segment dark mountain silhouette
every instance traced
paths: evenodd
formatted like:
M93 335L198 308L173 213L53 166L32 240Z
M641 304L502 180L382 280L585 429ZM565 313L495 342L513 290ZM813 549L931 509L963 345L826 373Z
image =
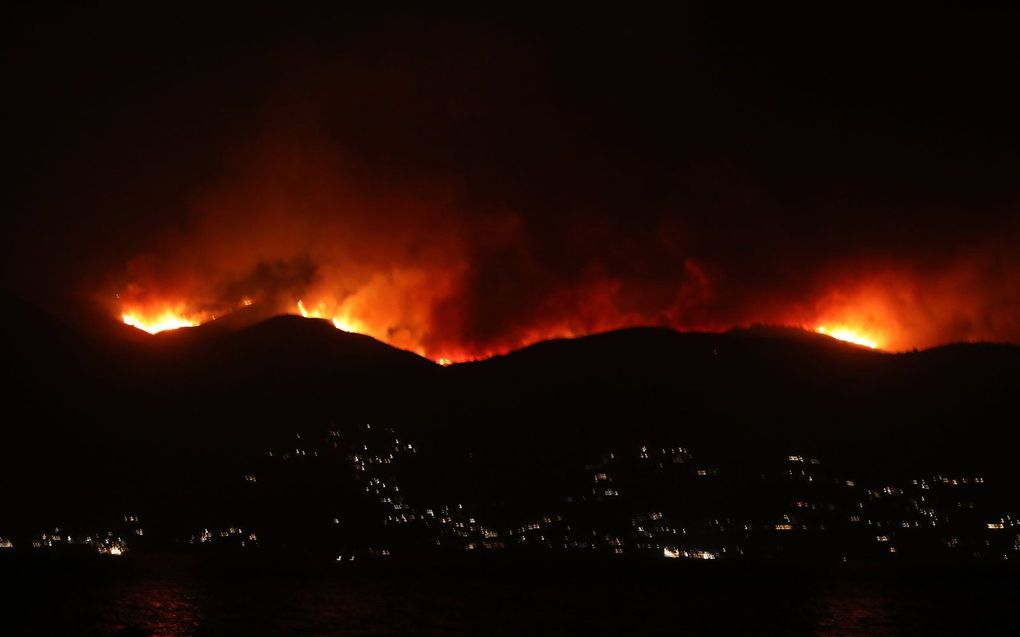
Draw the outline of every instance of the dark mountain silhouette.
M326 322L285 315L255 322L218 323L151 336L112 325L86 335L18 300L4 297L4 342L10 419L5 423L2 480L3 505L13 526L69 516L82 518L147 506L150 518L196 519L229 509L240 501L230 487L259 458L295 435L369 423L395 427L418 445L431 464L418 466L413 489L427 497L464 500L508 519L550 506L572 487L575 470L608 451L645 445L694 447L707 460L753 476L763 459L794 453L822 457L832 468L879 479L937 470L965 470L992 476L1005 490L1020 486L1012 444L1020 410L1020 349L1011 345L967 344L901 354L877 352L797 330L757 328L720 334L683 333L661 328L635 328L574 339L544 342L489 360L443 367L365 336L338 331ZM313 482L278 495L277 504L351 495L326 468Z

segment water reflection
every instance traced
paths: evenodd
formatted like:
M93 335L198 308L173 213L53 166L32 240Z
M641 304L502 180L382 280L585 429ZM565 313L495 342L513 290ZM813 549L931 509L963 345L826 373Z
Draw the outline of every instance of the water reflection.
M176 637L210 635L248 637L425 635L506 637L559 635L771 635L844 637L848 636L1005 634L1020 635L1020 616L1015 611L1020 592L1020 574L1015 570L988 571L969 567L902 568L801 568L785 566L700 564L681 568L597 565L560 568L525 565L488 569L464 567L447 571L412 568L386 570L297 572L224 567L168 560L142 568L125 561L72 570L54 564L13 572L0 569L0 589L6 585L13 592L0 596L0 635L78 635Z
M106 623L109 635L160 637L188 637L197 633L201 622L201 610L198 603L199 593L193 586L179 579L147 578L131 582L129 586L119 586L111 592L109 612Z
M874 583L848 582L839 582L821 586L814 606L818 614L816 630L811 633L818 637L851 637L867 635L877 637L902 634L903 626L898 626L897 613L893 612L896 601L890 591L881 591L881 586Z

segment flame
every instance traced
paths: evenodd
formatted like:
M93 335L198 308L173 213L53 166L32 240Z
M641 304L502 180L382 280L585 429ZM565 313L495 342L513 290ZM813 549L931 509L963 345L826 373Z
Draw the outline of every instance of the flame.
M338 317L334 317L331 321L336 329L346 332L352 333L356 331L353 324Z
M356 317L348 304L335 304L324 300L306 304L305 299L299 299L283 313L294 313L306 318L327 320L337 329L345 332L365 334L428 358L443 366L484 359L541 341L557 338L573 338L600 330L578 330L565 323L552 323L524 330L515 340L504 343L502 347L474 349L467 347L444 348L437 351L428 351L421 343L394 336L393 329L379 327ZM186 303L172 305L162 305L149 312L139 309L123 310L121 317L124 323L153 334L164 331L195 326L216 318L216 314L189 311ZM815 332L846 342L872 349L879 349L885 340L882 331L876 328L873 320L862 319L861 325L851 327L850 323L839 321L827 322L812 328ZM250 297L242 297L239 307L247 307L253 303ZM611 329L628 326L626 321L618 325L610 324L604 329ZM857 315L844 312L844 316L852 317ZM236 308L226 307L224 313Z
M549 224L545 212L563 207L542 188L492 199L464 185L471 181L401 170L377 174L344 151L321 142L330 136L293 128L285 117L286 126L244 149L226 178L188 203L187 224L174 223L147 241L114 278L116 289L96 291L107 298L119 293L111 314L150 332L196 324L254 301L262 314L293 313L330 321L337 329L360 333L437 361L463 362L503 354L542 340L573 337L635 326L666 326L689 331L720 331L757 324L797 326L872 348L898 351L956 341L1019 340L1016 230L1010 225L996 241L932 253L902 242L865 243L866 250L856 251L857 232L841 250L827 239L803 250L787 250L786 233L756 235L753 223L745 228L686 226L684 207L658 206L637 225L615 214L599 193L573 202ZM760 241L771 259L745 257L744 239Z
M308 310L302 300L299 299L296 304L299 315L306 318L328 319L336 329L346 332L353 333L360 333L369 334L370 332L363 323L354 319L348 314L334 314L328 311L324 303L317 304L312 310Z
M546 301L540 309L514 314L515 308L501 307L490 330L489 323L464 321L464 312L473 310L455 276L447 278L421 270L395 268L357 282L338 282L331 274L304 286L301 291L261 289L255 283L244 290L247 294L221 300L204 285L166 291L138 286L121 291L116 312L125 323L151 333L197 325L253 304L265 305L265 313L293 314L328 321L338 330L362 334L445 365L487 359L545 340L576 337L639 325L659 325L687 331L723 332L731 328L756 324L792 326L871 349L901 351L948 342L986 339L1009 330L1009 324L1000 325L974 309L981 305L964 294L973 287L971 278L920 277L909 271L886 270L875 276L859 271L844 275L828 272L818 275L826 281L816 286L792 292L786 297L715 316L711 309L682 311L688 302L696 309L711 302L711 298L686 293L665 311L621 307L623 283L580 285Z
M177 311L165 309L153 314L144 314L138 310L126 311L122 314L122 321L128 325L152 334L164 331L196 326L202 323L207 318L203 316L187 316Z
M826 335L835 339L862 346L872 349L879 349L878 343L873 339L865 336L859 332L845 327L831 328L823 326L818 326L815 331L820 334Z

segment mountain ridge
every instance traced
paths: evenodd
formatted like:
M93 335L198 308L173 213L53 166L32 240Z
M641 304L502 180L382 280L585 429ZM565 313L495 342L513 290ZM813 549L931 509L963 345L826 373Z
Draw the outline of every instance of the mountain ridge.
M967 344L896 354L877 352L814 334L771 329L699 334L645 327L539 343L502 356L445 367L366 336L341 332L324 320L278 316L234 330L190 328L156 336L114 329L94 338L37 317L30 307L9 314L4 335L12 417L4 425L5 444L0 453L0 502L16 527L47 520L131 510L139 502L160 502L162 515L195 522L233 507L235 482L268 459L267 452L302 453L305 441L372 425L397 431L420 451L413 485L426 496L473 503L497 519L519 519L553 505L576 486L576 472L614 450L693 448L705 467L721 467L743 481L754 478L764 462L789 456L821 458L832 471L880 482L950 470L983 476L1003 490L1020 487L1012 445L1019 416L1020 348L1009 345ZM328 500L335 475L323 465L301 487L303 501ZM275 502L286 503L293 494L283 490Z

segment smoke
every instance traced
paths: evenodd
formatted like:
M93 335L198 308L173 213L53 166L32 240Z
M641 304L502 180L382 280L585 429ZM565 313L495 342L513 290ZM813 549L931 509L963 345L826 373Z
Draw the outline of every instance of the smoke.
M538 216L494 205L481 205L453 184L439 179L398 181L367 177L364 168L309 137L268 143L246 153L232 175L194 203L186 222L159 239L148 251L131 259L120 282L117 311L161 312L167 307L208 321L251 301L272 312L296 313L299 299L312 315L332 319L339 325L434 358L467 359L499 353L543 339L584 334L635 325L666 325L682 329L719 330L758 323L851 328L891 349L923 347L951 341L1020 340L1020 264L1005 239L990 240L959 253L921 259L909 245L900 254L858 255L848 248L827 257L805 252L785 255L771 263L724 248L764 240L736 230L728 236L688 238L674 216L666 215L634 225L610 216L567 214L548 222Z
M211 146L223 156L214 177L157 231L138 237L125 266L111 281L113 313L181 313L203 322L253 302L271 312L306 312L433 358L467 359L506 351L535 341L636 325L664 325L691 330L719 330L759 323L853 330L893 350L972 340L1020 341L1020 229L1004 179L1012 173L958 139L954 156L904 141L899 123L856 118L857 92L829 85L833 102L804 110L792 76L779 76L762 101L756 63L734 61L729 83L700 57L662 48L676 39L670 30L616 34L629 44L627 63L598 31L564 45L558 32L532 42L497 28L460 28L457 24L391 33L378 46L361 34L341 54L291 52L276 62L257 115ZM840 121L837 133L818 133Z

